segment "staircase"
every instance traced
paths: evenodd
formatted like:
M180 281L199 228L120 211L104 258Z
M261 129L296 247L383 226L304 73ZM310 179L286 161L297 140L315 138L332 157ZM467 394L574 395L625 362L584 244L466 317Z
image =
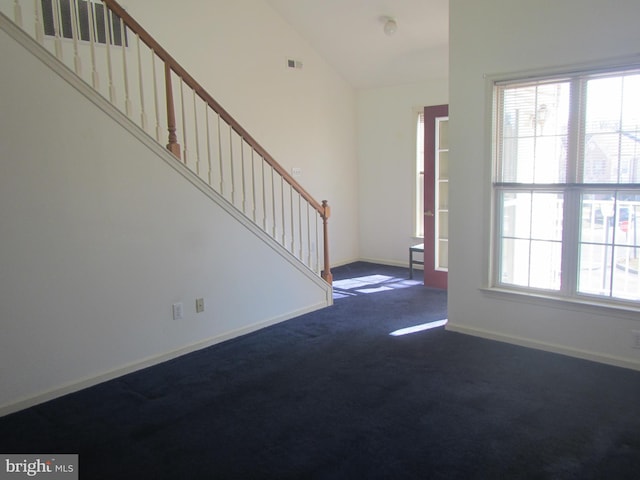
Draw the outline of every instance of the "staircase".
M330 211L326 202L317 202L131 18L114 1L88 3L84 0L1 0L0 5L0 49L3 57L0 174L0 361L0 416L144 368L327 306L333 303L326 231ZM198 311L197 300L204 298L204 312ZM171 311L178 304L181 316Z
M328 246L328 222L330 211L327 201L318 202L137 22L114 0L93 1L81 0L15 0L2 3L2 12L130 120L135 125L174 155L175 160L179 162L299 262L331 284L332 280Z

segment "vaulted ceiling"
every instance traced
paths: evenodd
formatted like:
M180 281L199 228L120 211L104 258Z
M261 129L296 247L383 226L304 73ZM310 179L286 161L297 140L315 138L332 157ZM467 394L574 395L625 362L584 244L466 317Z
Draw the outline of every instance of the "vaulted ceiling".
M442 79L448 77L448 12L449 0L266 0L269 4L321 54L354 88L370 88L415 83L436 78ZM393 17L397 23L397 31L392 35L386 35L384 31L385 17Z

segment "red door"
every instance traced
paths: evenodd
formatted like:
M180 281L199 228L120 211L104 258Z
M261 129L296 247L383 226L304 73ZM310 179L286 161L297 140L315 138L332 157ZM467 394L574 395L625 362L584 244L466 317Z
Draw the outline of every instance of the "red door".
M448 105L425 107L424 114L424 206L424 286L447 289L448 243L448 221L448 139L447 130L443 128L448 118Z

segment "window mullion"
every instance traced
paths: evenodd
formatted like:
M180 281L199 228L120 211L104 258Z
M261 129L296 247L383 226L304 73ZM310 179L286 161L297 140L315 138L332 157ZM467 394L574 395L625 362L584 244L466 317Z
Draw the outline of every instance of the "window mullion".
M581 159L583 158L584 152L585 111L586 93L585 82L578 78L571 81L571 85L570 106L568 124L567 169L566 183L574 184L583 182L583 167Z
M563 221L562 272L561 290L562 294L568 296L574 296L577 291L577 283L579 268L579 249L581 212L580 201L581 194L580 189L577 185L582 182L582 164L581 160L584 150L584 111L585 93L584 82L578 78L571 81L570 106L568 124L566 183L574 186L567 186L564 190Z
M562 270L561 293L567 296L574 296L577 291L577 283L579 264L580 221L581 217L580 199L581 195L580 189L568 187L564 191L563 214L563 233L562 256Z

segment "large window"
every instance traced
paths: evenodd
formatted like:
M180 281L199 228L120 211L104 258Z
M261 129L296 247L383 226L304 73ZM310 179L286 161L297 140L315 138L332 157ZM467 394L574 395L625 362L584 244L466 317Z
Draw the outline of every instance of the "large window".
M495 87L495 164L493 190L496 209L494 231L493 284L499 287L560 297L611 302L640 307L640 233L638 229L640 210L640 68L624 70L587 73L523 81L497 83Z

